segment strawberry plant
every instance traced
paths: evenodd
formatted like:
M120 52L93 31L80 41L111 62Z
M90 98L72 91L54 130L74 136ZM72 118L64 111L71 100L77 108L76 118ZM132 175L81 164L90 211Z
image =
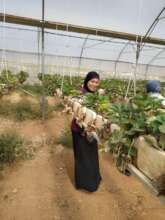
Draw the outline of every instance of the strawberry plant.
M144 96L146 97L138 96L132 99L129 104L118 103L120 104L112 104L110 110L109 108L108 117L111 122L119 124L122 130L112 133L109 139L109 150L115 154L116 154L116 161L117 165L121 170L124 163L129 160L133 160L136 156L136 150L133 145L135 139L141 135L145 135L149 134L155 137L160 149L165 150L165 114L162 109L160 112L160 106L161 106L160 102L150 97Z
M21 71L16 75L20 84L22 84L26 81L29 76L29 74L28 73L24 71Z
M100 95L97 93L88 93L85 95L84 104L85 106L105 116L108 111L110 107L110 105L109 100L107 96Z

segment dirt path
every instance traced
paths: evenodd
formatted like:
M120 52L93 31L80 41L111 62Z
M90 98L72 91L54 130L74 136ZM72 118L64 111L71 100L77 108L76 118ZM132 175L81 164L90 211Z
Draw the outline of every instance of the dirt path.
M163 220L165 215L165 206L155 197L138 181L133 177L127 177L119 173L113 164L111 158L107 155L100 155L100 163L103 180L98 191L94 193L88 193L81 191L75 190L74 185L73 169L74 163L72 150L66 149L59 145L53 147L46 145L39 149L34 159L20 162L9 168L5 169L5 173L0 180L0 220L123 220L127 219L134 220ZM32 121L22 123L18 128L26 137L33 138L40 135L44 135L57 137L65 124L65 116L58 114L52 119L47 121L44 125L40 122Z

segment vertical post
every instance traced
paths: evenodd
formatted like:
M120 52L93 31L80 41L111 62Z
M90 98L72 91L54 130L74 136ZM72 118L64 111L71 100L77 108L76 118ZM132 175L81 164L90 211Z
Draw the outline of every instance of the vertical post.
M38 28L37 35L38 51L38 53L37 57L38 55L37 60L37 69L38 73L41 73L41 56L40 51L41 53L40 48L40 28Z
M42 42L42 54L41 65L42 81L42 83L44 79L45 69L45 56L44 51L45 47L44 42L45 44L44 39L44 28L45 12L45 0L42 0L42 36L41 34ZM42 118L43 122L45 118L45 90L44 85L43 83L42 96L41 103Z
M0 71L3 70L7 71L6 72L5 74L6 74L8 80L8 70L7 72L8 68L6 67L8 67L7 63L6 50L6 38L5 34L6 28L6 7L5 0L3 0L2 4L3 6L3 22L2 27L3 25L2 36L2 41L3 45L2 50L2 58L1 62Z
M136 78L137 72L138 64L140 52L140 47L141 49L140 45L141 46L140 42L137 42L136 55L136 61L134 75L134 82L133 80L134 86L134 97L136 94L136 84L137 76Z
M82 46L79 59L78 68L78 76L80 76L81 63L83 54L85 47L86 44L89 36L89 34L88 34L85 39Z

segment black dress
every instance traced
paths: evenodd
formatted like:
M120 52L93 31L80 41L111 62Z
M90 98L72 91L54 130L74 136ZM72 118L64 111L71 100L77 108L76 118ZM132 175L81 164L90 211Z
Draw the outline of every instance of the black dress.
M73 119L72 126L73 147L74 154L75 166L75 187L78 189L84 189L88 191L92 192L96 191L102 178L101 177L99 169L98 149L98 145L97 140L94 139L92 142L89 142L85 135L83 137L81 130Z

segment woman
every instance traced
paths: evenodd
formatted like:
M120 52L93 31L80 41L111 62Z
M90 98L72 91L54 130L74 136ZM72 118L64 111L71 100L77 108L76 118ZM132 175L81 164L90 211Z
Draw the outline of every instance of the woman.
M75 119L73 119L71 128L72 132L73 142L74 157L75 165L75 187L78 189L84 189L90 192L92 192L96 191L98 187L101 180L101 177L99 169L98 150L98 145L97 140L93 139L90 143L83 131L83 129L78 126ZM99 80L99 75L95 72L89 72L86 77L84 81L84 84L82 89L82 93L84 94L88 92L91 93L95 93L99 84L100 78Z

